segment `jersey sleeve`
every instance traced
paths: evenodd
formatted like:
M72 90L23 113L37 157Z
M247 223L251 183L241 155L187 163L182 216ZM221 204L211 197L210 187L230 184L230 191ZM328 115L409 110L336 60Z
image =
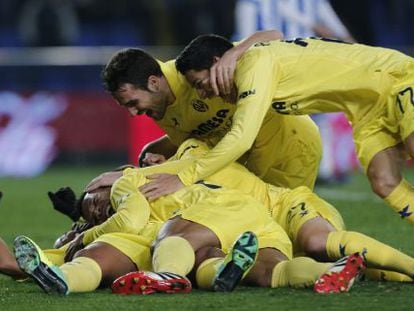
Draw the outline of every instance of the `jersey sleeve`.
M148 223L150 215L150 207L148 202L142 194L138 191L138 187L146 182L143 175L139 173L137 169L128 169L124 171L124 175L116 181L111 190L111 203L116 212L103 223L92 228L84 232L83 244L86 245L92 242L98 237L104 234L112 232L137 233Z
M270 53L258 49L254 49L244 55L237 66L235 80L238 91L237 109L233 117L233 123L230 131L204 156L196 160L185 169L179 172L178 176L185 185L189 185L195 182L211 175L237 159L250 149L259 131L265 116L271 104L272 94L272 90L276 87L277 77L277 67Z

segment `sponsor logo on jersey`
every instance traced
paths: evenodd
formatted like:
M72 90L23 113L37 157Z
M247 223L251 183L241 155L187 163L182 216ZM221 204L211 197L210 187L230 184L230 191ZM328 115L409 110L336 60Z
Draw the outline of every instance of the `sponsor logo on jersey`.
M192 99L192 105L195 110L200 112L204 112L208 111L209 107L207 104L202 101L198 99L194 99L193 101Z
M240 94L238 98L239 100L242 99L243 99L251 95L254 95L256 92L254 88L253 90L251 90L245 91Z
M300 114L299 109L299 102L295 101L297 102L288 103L280 101L274 101L271 106L277 113L282 114Z
M201 136L206 134L210 132L220 126L225 120L229 112L229 109L222 109L218 111L217 111L216 115L210 119L205 122L202 123L197 126L197 129L192 130L192 135Z

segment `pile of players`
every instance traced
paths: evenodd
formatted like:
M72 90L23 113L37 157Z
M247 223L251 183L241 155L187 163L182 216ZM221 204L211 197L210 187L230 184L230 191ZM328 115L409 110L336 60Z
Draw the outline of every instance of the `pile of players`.
M78 200L69 188L49 194L55 207L77 221L82 218L84 222L57 241L56 249L42 250L29 237L19 236L14 243L14 256L0 243L0 271L17 278L32 277L44 291L64 294L92 291L101 286L111 286L114 293L138 294L190 292L193 287L218 291L232 291L239 284L267 287L313 287L317 293L347 292L360 275L372 280L414 282L414 258L363 234L346 230L341 216L335 208L312 192L322 151L317 127L306 114L343 111L352 124L358 157L375 193L385 200L402 218L414 223L414 189L402 176L400 162L408 156L414 157L414 59L396 51L320 38L282 40L278 31L260 32L236 45L221 36L205 35L195 38L174 61L160 62L141 49L132 48L120 51L111 58L101 74L104 84L117 103L134 115L146 114L164 130L166 135L146 146L140 156L140 168L130 167L102 174L93 180Z

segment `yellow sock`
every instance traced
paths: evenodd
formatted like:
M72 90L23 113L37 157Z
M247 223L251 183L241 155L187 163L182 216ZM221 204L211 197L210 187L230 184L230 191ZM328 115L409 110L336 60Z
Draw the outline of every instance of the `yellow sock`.
M208 290L212 288L212 284L215 276L220 266L223 262L224 258L217 257L215 258L210 258L202 262L198 268L196 272L196 281L198 285L198 288Z
M195 256L193 248L187 240L183 238L175 236L171 236L173 237L168 237L162 240L155 249L153 256L153 267L155 272L170 272L178 274L182 276L186 276L192 269L194 265L195 261Z
M406 219L411 223L414 224L414 190L413 186L404 179L400 183L384 200L399 214L401 218Z
M378 269L366 269L365 274L365 276L367 280L376 281L382 281L403 282L408 282L412 283L414 280L408 276L407 275L396 272Z
M90 258L84 257L77 257L70 262L63 264L60 268L64 275L68 284L69 292L86 292L95 290L99 285L101 281L102 276L102 272L97 262Z
M273 270L272 275L271 288L289 286L296 288L301 288L305 287L312 286L317 279L324 273L325 273L331 264L329 263L321 263L307 257L297 257L291 260L278 263Z
M382 269L402 273L408 276L412 277L414 273L414 258L411 257L381 242L360 233L347 231L338 231L336 232L331 232L328 236L326 248L328 256L332 259L336 260L346 255L358 252L365 257L368 267Z

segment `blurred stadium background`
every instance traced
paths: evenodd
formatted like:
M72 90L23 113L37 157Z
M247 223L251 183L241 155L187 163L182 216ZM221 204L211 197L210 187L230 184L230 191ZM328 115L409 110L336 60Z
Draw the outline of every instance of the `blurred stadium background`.
M133 46L143 47L158 58L165 60L175 57L180 49L195 36L204 33L216 33L231 38L234 33L234 12L235 0L143 0L139 1L129 0L106 1L90 0L0 0L0 176L33 176L39 174L50 164L66 164L84 166L93 163L117 164L129 162L134 163L141 146L161 133L150 121L144 118L129 118L123 110L112 103L111 97L102 90L99 72L112 53L122 47ZM362 43L392 47L412 55L414 43L414 18L414 0L332 0L331 4L355 38Z

